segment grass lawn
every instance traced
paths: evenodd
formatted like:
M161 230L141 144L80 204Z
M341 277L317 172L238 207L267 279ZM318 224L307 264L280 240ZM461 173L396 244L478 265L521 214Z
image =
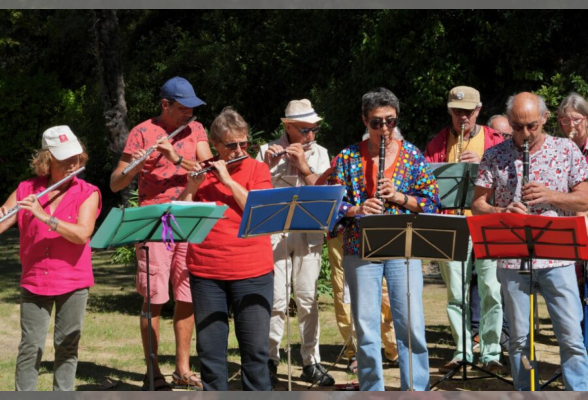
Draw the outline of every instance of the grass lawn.
M113 264L109 261L113 252L101 251L94 254L93 260L96 286L91 289L79 353L79 362L76 380L76 390L83 391L99 390L102 383L108 379L116 383L114 390L127 391L140 390L145 370L139 332L139 311L142 299L135 291L135 267ZM20 338L19 315L19 292L20 264L18 256L18 230L10 229L0 238L0 264L3 278L0 283L0 391L14 391L14 372L17 349ZM452 357L453 345L445 311L446 297L444 284L427 282L424 289L425 315L431 370L431 384L441 378L436 369ZM350 383L358 378L346 372L346 358L338 359L343 343L336 325L331 298L323 297L320 301L321 339L321 354L325 367L330 367L338 360L330 371L338 383ZM543 302L540 297L540 333L537 339L537 354L542 378L546 380L554 374L559 365L558 349ZM173 307L171 303L164 307L161 329L160 352L160 365L169 382L174 369L175 346L172 323ZM457 379L441 383L436 390L513 390L510 386L493 378L489 379L461 381ZM296 317L291 317L292 368L292 390L306 390L308 385L299 379L301 373L300 342ZM42 361L37 390L45 391L52 390L53 328L51 324ZM239 359L236 340L231 331L229 346L229 375L234 377L230 383L231 390L240 390ZM398 368L391 368L385 365L384 373L388 390L398 390L400 384ZM276 390L287 390L287 368L286 357L283 353L278 372L280 381ZM193 340L191 363L196 371L200 368ZM560 381L547 388L558 390L564 389ZM333 390L333 388L315 388L311 390Z

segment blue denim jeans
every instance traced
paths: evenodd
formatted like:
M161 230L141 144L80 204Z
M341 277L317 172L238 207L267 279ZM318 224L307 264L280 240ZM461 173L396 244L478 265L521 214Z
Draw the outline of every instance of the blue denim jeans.
M364 260L356 256L345 255L343 262L346 279L349 285L352 311L357 334L358 348L357 354L360 391L381 391L385 389L382 367L380 323L380 315L382 296L382 278L386 278L391 308L397 340L400 368L401 390L410 389L409 371L407 278L407 268L404 260L388 260L382 263ZM413 379L414 390L429 390L429 367L422 299L423 280L420 260L409 260L410 276L410 306Z
M588 390L588 356L584 347L581 329L579 322L582 318L582 312L575 272L574 265L562 267L533 270L533 280L538 292L544 297L553 326L554 333L558 341L564 382L566 390L583 391ZM530 314L530 302L529 298L530 282L530 275L520 275L516 270L510 270L498 268L498 277L502 285L505 304L505 311L510 331L509 354L513 379L516 390L530 390L530 374L522 365L521 360L522 354L530 359L530 341L529 336Z
M268 366L269 354L269 326L273 300L273 272L258 277L231 281L216 280L200 278L190 275L190 283L194 309L197 337L197 351L201 365L201 377L204 389L208 391L228 391L228 370L227 355L229 328L229 306L232 310L241 361L241 376L243 390L272 390Z

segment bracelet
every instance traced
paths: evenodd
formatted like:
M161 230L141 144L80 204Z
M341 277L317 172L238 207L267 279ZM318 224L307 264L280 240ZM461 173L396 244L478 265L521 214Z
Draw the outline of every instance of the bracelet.
M59 223L59 221L55 216L51 216L46 222L48 226L49 226L51 231L55 231L56 230Z
M400 205L404 207L408 202L409 201L409 197L405 194L404 195L404 202Z
M180 155L178 160L174 163L172 164L175 166L176 166L180 165L183 160L183 156Z

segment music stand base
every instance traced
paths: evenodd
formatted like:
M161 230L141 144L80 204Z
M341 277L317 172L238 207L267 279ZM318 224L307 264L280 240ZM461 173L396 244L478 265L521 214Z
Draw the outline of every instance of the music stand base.
M512 386L514 386L513 382L483 368L478 366L471 362L461 360L458 365L448 372L431 386L431 389L443 382L447 380L452 380L453 376L458 373L460 369L464 369L460 380L464 382L468 380L476 380L483 379L496 378L499 380ZM487 374L486 376L481 376L467 377L467 367L470 366L474 370Z

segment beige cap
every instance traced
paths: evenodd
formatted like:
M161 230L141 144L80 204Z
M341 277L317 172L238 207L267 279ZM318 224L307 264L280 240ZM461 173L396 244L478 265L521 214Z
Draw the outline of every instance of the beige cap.
M452 89L449 93L447 107L450 108L456 108L461 109L474 110L480 103L480 96L479 92L475 89L470 87L464 86L459 86Z

